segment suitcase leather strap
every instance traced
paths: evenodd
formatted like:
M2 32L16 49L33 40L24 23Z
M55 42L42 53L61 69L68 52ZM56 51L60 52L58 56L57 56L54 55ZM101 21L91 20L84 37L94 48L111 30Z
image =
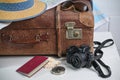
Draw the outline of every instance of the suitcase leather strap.
M58 56L60 57L62 52L61 45L61 28L60 15L60 5L58 5L56 9L56 27L57 39L57 48Z

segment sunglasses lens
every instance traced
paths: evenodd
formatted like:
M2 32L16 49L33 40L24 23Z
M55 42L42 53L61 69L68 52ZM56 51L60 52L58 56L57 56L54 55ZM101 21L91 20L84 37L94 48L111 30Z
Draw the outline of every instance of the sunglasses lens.
M80 12L83 12L88 11L88 6L86 4L79 2L81 3L74 3L75 9Z
M63 3L62 3L61 7L63 11L64 10L68 9L72 6L72 2L71 1L67 1Z

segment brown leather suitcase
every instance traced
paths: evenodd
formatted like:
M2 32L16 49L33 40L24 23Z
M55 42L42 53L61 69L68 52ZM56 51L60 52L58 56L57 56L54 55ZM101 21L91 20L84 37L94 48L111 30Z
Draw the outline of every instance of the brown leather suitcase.
M32 19L21 21L11 23L10 25L0 30L0 55L56 55L60 56L64 54L65 54L66 49L74 45L79 46L83 44L86 44L91 46L92 48L93 44L93 41L94 23L92 9L91 5L90 0L83 0L81 1L85 1L89 8L89 11L85 12L75 12L71 10L67 10L65 11L61 10L61 5L59 5L59 6L49 10L42 14L42 15Z

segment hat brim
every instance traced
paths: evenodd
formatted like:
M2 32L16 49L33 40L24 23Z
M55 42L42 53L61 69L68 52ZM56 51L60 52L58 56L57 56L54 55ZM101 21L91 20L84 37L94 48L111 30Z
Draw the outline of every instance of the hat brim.
M41 14L45 11L46 7L46 4L45 3L38 0L34 0L34 5L30 8L25 10L19 11L6 11L0 10L0 22L10 22L24 20L28 19L33 18Z

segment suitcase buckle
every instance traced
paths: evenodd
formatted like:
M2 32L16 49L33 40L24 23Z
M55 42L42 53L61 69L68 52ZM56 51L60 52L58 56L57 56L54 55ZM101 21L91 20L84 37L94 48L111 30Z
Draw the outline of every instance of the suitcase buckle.
M74 28L76 24L75 22L66 22L65 25L67 27L66 34L66 38L69 39L82 39L82 29L78 28L74 29Z

